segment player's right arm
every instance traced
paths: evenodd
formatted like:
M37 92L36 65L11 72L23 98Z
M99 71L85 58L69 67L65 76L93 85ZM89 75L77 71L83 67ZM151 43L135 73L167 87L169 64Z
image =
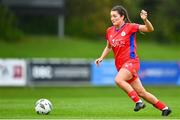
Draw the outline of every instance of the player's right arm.
M99 57L99 58L95 60L95 64L98 66L99 66L103 59L109 54L112 49L112 47L108 41L107 40L107 44L101 55L101 57Z

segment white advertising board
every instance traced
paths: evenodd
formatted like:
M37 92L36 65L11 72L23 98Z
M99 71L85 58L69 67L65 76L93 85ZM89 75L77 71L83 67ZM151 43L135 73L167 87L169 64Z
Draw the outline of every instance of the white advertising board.
M26 84L26 64L25 60L11 59L0 59L0 86L25 86Z

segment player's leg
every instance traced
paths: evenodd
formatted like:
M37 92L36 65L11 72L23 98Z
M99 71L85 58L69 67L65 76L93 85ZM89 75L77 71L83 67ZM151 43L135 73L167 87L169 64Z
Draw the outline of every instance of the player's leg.
M130 72L126 69L122 68L118 73L115 79L117 85L125 91L128 95L136 104L134 111L139 111L140 109L145 107L142 101L136 92L128 82L128 80L132 79L133 76L131 72Z
M143 87L141 82L137 76L136 80L132 81L130 84L140 97L144 98L146 101L152 104L154 104L158 102L158 99L153 95L145 90L145 88Z
M167 106L167 105L163 103L159 100L152 94L146 91L141 82L139 78L137 76L136 80L132 81L131 84L131 85L135 91L136 91L139 96L143 98L148 102L152 104L153 106L162 111L162 116L168 116L171 112L170 108L168 107Z
M131 93L129 92L133 91L133 87L132 89L131 85L129 85L127 81L131 79L132 77L131 73L127 70L122 68L122 70L121 68L115 78L115 81L118 86L123 89L126 93Z

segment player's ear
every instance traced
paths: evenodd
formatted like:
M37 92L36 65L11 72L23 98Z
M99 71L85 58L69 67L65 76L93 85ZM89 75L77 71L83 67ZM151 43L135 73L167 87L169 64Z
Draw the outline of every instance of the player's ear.
M125 16L124 15L120 15L120 17L124 20L125 20Z

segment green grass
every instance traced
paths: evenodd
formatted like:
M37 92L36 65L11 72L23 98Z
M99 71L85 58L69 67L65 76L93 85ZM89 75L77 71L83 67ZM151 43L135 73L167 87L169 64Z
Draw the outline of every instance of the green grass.
M0 57L3 58L86 58L90 59L92 58L94 59L100 56L106 44L106 40L97 40L78 38L72 38L68 37L61 39L56 37L50 36L27 36L24 40L18 43L9 43L0 41ZM151 42L147 42L144 40L138 40L138 53L141 59L144 60L180 60L179 56L180 54L180 45L168 45L158 44ZM110 54L107 58L112 58L114 54Z
M50 88L52 87L28 88L14 88L0 87L0 119L53 119L69 119L73 118L80 119L95 119L99 118L104 119L165 119L161 115L161 111L157 110L150 104L146 103L147 107L137 113L133 111L134 104L127 96L123 91L116 87L56 87ZM180 113L179 115L180 105L180 101L179 103L180 97L179 95L180 91L180 87L169 87L165 86L157 87L147 87L147 90L154 94L163 101L167 103L171 107L173 111L171 115L166 119L180 119ZM34 108L35 101L41 98L46 98L50 100L53 104L53 108L52 112L48 115L39 115L35 113Z
M3 42L0 43L0 56L3 58L30 58L34 57L39 58L83 58L90 58L98 56L101 52L101 48L104 47L105 43L97 41L93 41L85 39L77 38L68 38L60 39L56 37L50 37L43 36L39 37L27 37L24 41L17 43L13 43L11 44Z

